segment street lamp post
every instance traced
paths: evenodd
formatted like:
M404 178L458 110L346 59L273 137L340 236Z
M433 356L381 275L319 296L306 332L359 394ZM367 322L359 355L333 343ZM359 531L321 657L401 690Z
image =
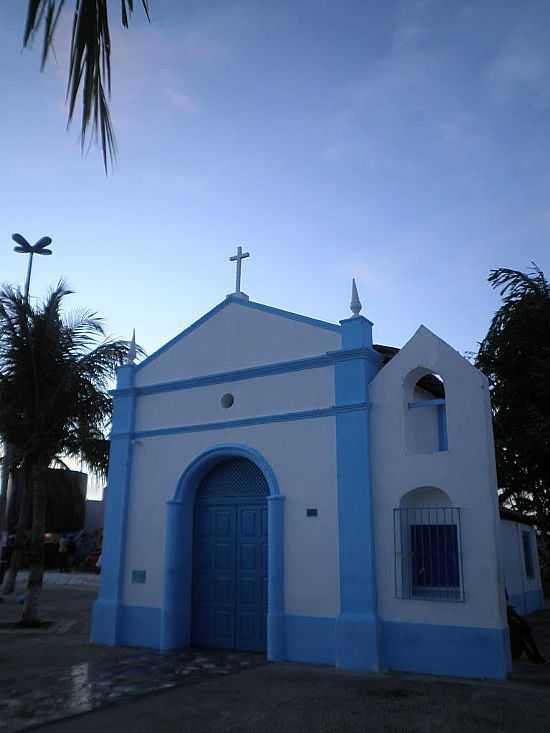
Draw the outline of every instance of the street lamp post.
M19 245L13 248L15 252L22 253L30 255L27 272L24 295L26 301L28 301L33 258L34 254L41 255L51 255L52 253L51 249L46 248L52 243L52 239L46 236L37 241L33 246L20 234L14 233L11 238Z

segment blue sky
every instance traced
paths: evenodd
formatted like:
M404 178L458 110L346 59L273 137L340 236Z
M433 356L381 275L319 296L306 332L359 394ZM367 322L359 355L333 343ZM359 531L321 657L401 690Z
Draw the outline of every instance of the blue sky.
M149 26L138 11L129 31L119 29L118 3L113 3L113 114L120 154L119 167L106 179L96 150L80 158L77 123L66 133L64 97L69 18L63 22L52 61L44 75L39 73L39 51L20 51L26 1L18 0L0 8L0 58L2 97L0 164L2 172L0 207L1 281L23 282L26 261L12 252L11 233L17 230L33 241L46 233L53 237L54 256L37 260L30 293L40 295L62 275L77 292L71 303L100 311L114 336L128 337L133 327L149 354L223 298L234 286L234 268L227 260L240 243L253 255L244 264L243 287L253 300L332 321L349 316L350 278L356 276L367 316L375 322L375 341L400 347L422 322L462 352L474 350L499 302L485 280L491 267L526 268L533 259L550 274L550 5L544 1L407 1L259 2L151 0L152 22Z

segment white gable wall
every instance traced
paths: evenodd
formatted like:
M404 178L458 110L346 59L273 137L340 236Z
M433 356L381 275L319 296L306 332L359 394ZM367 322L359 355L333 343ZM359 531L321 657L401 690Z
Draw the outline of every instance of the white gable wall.
M449 346L422 326L409 342L377 375L370 386L371 418L371 450L379 610L383 620L417 623L502 628L505 624L505 611L497 548L498 524L496 475L488 387L485 377ZM419 487L434 487L448 494L452 505L462 509L462 547L465 602L441 602L396 598L393 514L404 494ZM443 376L446 393L448 451L426 454L410 452L407 447L405 421L409 413L404 385L406 377L419 366Z
M222 444L240 444L259 451L272 468L284 498L285 606L286 614L334 618L340 611L337 521L336 436L334 415L225 427L222 423L315 411L335 406L334 367L323 367L272 374L157 393L136 394L135 434L129 488L124 603L129 606L160 608L163 602L166 502L173 498L181 475L193 460L209 449ZM136 370L136 387L141 387L325 354L340 347L339 332L231 301ZM146 570L146 583L131 583L132 570ZM221 407L221 396L228 392L234 396L234 405L228 409ZM318 509L317 517L306 517L308 507ZM147 431L163 431L154 435Z
M321 355L340 347L340 334L323 327L238 303L230 302L161 352L138 368L136 376L136 386L148 385L230 371L261 365Z

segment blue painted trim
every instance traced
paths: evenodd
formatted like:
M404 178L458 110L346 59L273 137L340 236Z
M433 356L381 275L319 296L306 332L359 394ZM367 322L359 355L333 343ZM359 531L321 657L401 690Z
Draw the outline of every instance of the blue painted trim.
M435 399L431 400L427 399L428 400L419 400L408 403L409 409L428 407L445 406L445 399Z
M93 641L97 643L111 645L115 642L117 645L145 647L159 650L160 646L161 614L161 609L152 607L142 607L119 604L117 611L119 618L119 631L116 642L111 641L108 632L113 623L112 617L113 609L99 600L95 605L93 611L93 623L95 630Z
M244 301L236 297L229 296L229 302L235 302L242 306L292 320L337 333L341 333L341 328L339 325L310 317L299 314L248 300Z
M511 668L511 661L508 629L465 627L407 623L383 622L383 632L387 669L428 674L478 678L506 679Z
M268 588L267 643L268 658L275 660L284 658L284 499L281 495L276 477L268 462L256 449L240 444L224 444L215 446L201 454L192 461L179 479L173 500L167 502L165 546L164 594L163 602L160 645L162 649L182 648L189 645L192 619L191 597L192 575L193 519L196 490L203 476L220 461L232 457L241 457L253 461L263 473L268 484L270 495L268 499Z
M93 614L91 636L92 642L118 644L122 620L122 604L126 548L128 507L133 447L131 438L135 424L136 403L135 395L130 394L114 399L112 424L114 431L121 431L123 436L111 442L108 481L109 490L107 493L100 588ZM117 370L117 383L123 387L131 387L135 376L135 366L127 365Z
M519 615L527 615L544 608L544 598L542 589L538 589L536 590L528 591L523 593L513 594L510 597L509 601Z
M388 670L459 677L505 679L511 670L509 638L507 629L494 629L385 622L381 622ZM334 664L337 653L337 619L328 617L316 617L281 614L278 623L282 644L276 659L315 664ZM165 609L122 605L120 609L121 623L120 644L160 649L187 647L188 641L181 632L175 647L163 645ZM180 630L186 624L186 618L176 618L175 628ZM93 614L108 612L97 603ZM282 497L274 500L283 508Z
M293 421L331 417L346 413L368 411L368 403L358 403L311 410L247 418L217 422L169 427L138 431L132 434L134 438L140 439L187 433L206 432L216 430L244 427L272 423ZM119 435L112 435L113 439L127 437L126 433Z
M336 438L340 576L340 612L335 629L335 664L346 669L377 671L384 666L381 628L377 608L377 594L369 440L369 417L367 411L340 411L336 417ZM336 403L340 409L356 404L368 404L368 385L381 366L383 360L370 348L365 348L365 344L372 343L372 324L365 319L349 319L342 322L342 357L335 365L335 381Z
M195 505L201 505L208 506L214 504L217 506L224 505L230 506L233 505L241 505L245 502L247 506L254 505L264 505L266 497L260 496L249 496L245 497L235 496L217 496L213 497L209 496L196 498Z
M335 364L336 357L330 354L282 362L212 374L133 388L138 396L170 392L225 383L241 381L275 375L319 368L325 368ZM115 390L110 393L115 396L126 393L128 390Z
M147 607L129 606L125 605L122 608L119 642L122 645L144 647L155 649L160 649L161 619L161 609L152 607Z
M372 349L373 343L372 335L373 323L362 316L358 316L340 321L342 332L342 349L365 347Z
M278 484L273 474L273 493L268 499L268 603L267 626L267 658L272 661L282 661L285 657L286 637L284 614L284 496L280 496ZM265 467L264 474L267 478L265 470L271 471L270 467Z
M438 405L437 409L438 431L438 441L439 451L448 451L448 439L447 424L446 405L444 400L442 405Z
M308 617L293 615L286 615L284 624L286 644L285 660L315 664L334 664L336 643L335 634L336 618Z
M380 368L383 362L383 358L381 354L370 348L364 347L359 347L355 348L344 349L340 350L327 352L327 356L331 358L335 364L341 362L353 360L361 360L371 362L377 369Z
M201 326L218 313L230 304L237 304L243 307L250 308L303 323L334 332L340 333L341 329L338 325L305 316L240 298L230 295L200 318L169 341L152 354L142 361L136 368L142 369L185 337Z

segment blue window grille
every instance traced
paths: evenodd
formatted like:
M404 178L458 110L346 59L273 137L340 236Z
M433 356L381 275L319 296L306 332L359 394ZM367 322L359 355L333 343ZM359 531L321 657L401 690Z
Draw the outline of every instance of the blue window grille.
M534 577L534 568L532 550L530 535L530 531L522 531L522 541L523 545L525 570L527 577L531 578Z
M212 468L202 480L197 493L197 500L217 498L238 497L261 497L270 495L267 482L263 473L254 463L247 459L241 458L231 458L222 461Z
M460 508L451 507L415 508L394 509L395 579L395 589L397 598L442 601L464 601L462 569Z

